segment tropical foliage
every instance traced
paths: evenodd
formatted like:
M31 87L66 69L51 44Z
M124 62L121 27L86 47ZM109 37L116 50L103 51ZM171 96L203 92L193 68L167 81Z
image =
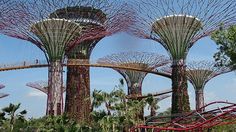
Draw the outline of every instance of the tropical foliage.
M3 108L1 113L0 114L0 131L7 131L11 132L16 131L21 131L20 127L25 127L26 125L26 121L24 117L27 112L28 111L24 110L18 113L16 113L19 108L20 108L20 104L14 105L15 104L11 104L7 107Z
M227 29L220 28L220 29L214 32L211 36L211 37L216 43L219 47L218 46L218 51L214 56L215 60L217 61L220 66L228 66L230 65L235 67L236 61L236 26L232 26Z
M147 105L151 108L154 113L158 108L156 100L152 97L145 98L141 100L126 99L126 94L123 89L124 85L124 81L120 79L120 84L116 86L110 93L99 90L94 90L92 96L92 103L93 111L91 114L91 121L89 124L83 123L78 124L75 120L70 119L67 115L57 116L47 116L37 119L25 119L26 110L18 112L20 107L20 104L15 105L11 104L7 107L2 109L2 111L0 114L0 131L19 132L30 132L34 131L41 132L94 132L92 131L100 132L118 132L122 131L127 132L132 126L144 123L144 120L139 118L139 114L143 111L143 107Z
M100 132L119 132L123 131L125 132L129 131L129 128L139 123L143 123L143 121L138 119L135 113L139 110L138 105L133 103L137 103L139 104L144 102L127 101L123 102L119 102L121 98L117 97L117 95L124 95L123 91L120 89L116 90L113 90L113 92L107 94L116 96L117 100L115 102L112 98L111 108L109 108L110 114L109 116L107 108L103 109L97 109L93 111L91 115L93 120L90 124L82 123L78 124L67 116L66 115L58 116L47 116L37 119L32 119L26 120L25 117L26 111L24 110L19 112L20 104L15 105L11 104L7 107L2 109L2 111L0 114L0 131L7 132L95 132L93 131ZM236 125L227 125L223 126L219 126L211 128L211 132L219 132L217 131L226 132L232 132L236 129ZM158 114L158 116L171 115L171 108L169 108L162 113ZM100 96L101 93L104 94L104 92L95 90L94 93L98 95L102 98L104 98ZM101 106L105 103L105 100L102 104L100 101ZM126 107L123 107L125 103ZM125 110L123 109L128 108Z
M123 84L121 80L121 84L117 85L114 90L110 93L105 92L96 90L93 93L93 101L92 103L94 108L97 109L100 107L105 107L105 110L94 110L92 113L93 120L98 122L100 128L105 132L109 131L115 131L113 132L120 131L128 131L128 129L134 125L136 125L144 122L138 117L138 115L142 110L142 108L146 105L146 101L144 100L139 100L141 101L136 100L126 99L126 95L124 91L123 90Z

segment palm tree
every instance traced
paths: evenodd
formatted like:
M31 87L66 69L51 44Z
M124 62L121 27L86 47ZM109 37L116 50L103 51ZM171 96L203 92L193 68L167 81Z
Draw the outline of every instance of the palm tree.
M159 102L171 96L169 95L162 95L155 98L154 96L150 95L146 98L147 105L148 103L148 106L149 104L148 109L150 109L150 117L155 116L156 116L156 111L161 107L158 106L158 102Z
M21 104L20 103L16 105L10 103L10 104L9 106L2 109L2 111L6 114L10 116L9 123L8 125L8 121L7 124L8 126L9 124L10 130L12 132L14 129L14 127L16 120L19 120L24 122L25 121L24 116L27 112L28 111L24 110L20 112L18 113L20 114L16 114L16 112L20 107Z
M120 80L121 84L117 85L114 90L113 89L111 93L108 93L96 90L93 93L92 106L94 106L94 108L97 108L104 104L106 109L106 114L104 114L104 111L97 112L95 111L92 112L93 117L95 117L97 122L99 122L100 126L101 128L102 126L103 131L114 131L116 130L128 132L129 128L142 122L137 115L139 113L143 110L142 109L146 104L145 100L137 101L139 100L132 100L125 98L127 97L123 89L123 80ZM101 117L98 120L97 117Z

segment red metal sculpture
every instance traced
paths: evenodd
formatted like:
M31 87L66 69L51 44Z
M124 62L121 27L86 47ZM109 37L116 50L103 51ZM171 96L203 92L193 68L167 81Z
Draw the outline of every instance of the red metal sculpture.
M203 132L203 131L213 127L214 126L224 125L229 124L235 124L236 122L236 113L235 115L236 109L236 104L223 101L217 101L208 104L202 107L198 110L195 110L191 112L186 114L180 115L176 119L172 120L170 120L171 117L157 117L151 119L153 120L147 120L146 125L142 125L136 126L131 129L131 132L134 132L142 130L150 130L155 132L168 131L194 131ZM165 118L169 118L169 120L170 121L162 122L166 120L167 119ZM204 112L201 110L203 109L207 110Z

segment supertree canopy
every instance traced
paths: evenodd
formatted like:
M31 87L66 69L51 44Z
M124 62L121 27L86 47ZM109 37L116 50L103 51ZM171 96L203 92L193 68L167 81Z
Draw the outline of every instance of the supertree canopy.
M172 114L177 113L182 113L190 111L189 98L187 91L187 85L186 70L185 61L189 50L195 42L203 37L207 36L215 30L219 28L223 22L227 27L235 23L236 9L235 11L236 1L228 0L147 0L134 0L132 4L137 13L136 24L133 24L131 32L136 35L143 38L150 39L154 40L158 42L166 49L169 54L172 61L172 87L173 91L172 98Z
M6 85L0 84L0 89L4 88L5 86Z
M44 52L50 66L49 69L49 82L48 101L49 109L48 113L52 115L58 115L62 113L62 74L62 63L65 56L65 51L69 52L76 45L80 44L81 41L89 39L96 39L110 33L101 29L101 27L105 29L110 29L107 27L113 27L119 22L104 26L101 22L98 26L88 26L83 23L97 24L96 21L83 17L87 15L82 15L77 19L73 19L78 16L71 15L71 10L75 8L83 8L78 12L83 12L80 14L91 14L87 12L89 6L89 9L97 12L93 9L105 9L111 5L108 1L104 0L34 0L30 1L26 0L21 0L16 2L22 3L16 9L21 11L21 17L17 14L13 14L12 18L13 17L17 18L18 21L10 26L5 27L1 32L6 35L29 41L36 45L38 47ZM112 19L120 20L122 12ZM63 13L63 11L68 9L68 13ZM126 25L129 21L125 22L127 23L122 23L122 25ZM105 31L100 34L99 35L99 31ZM92 14L94 18L96 18L96 15ZM106 9L102 12L106 13ZM98 27L100 28L93 28Z
M98 59L98 63L101 64L108 64L124 66L131 67L136 67L148 70L150 70L150 71L156 68L160 67L169 63L169 61L165 56L154 53L142 52L122 52L120 53L114 54L106 56L102 58ZM147 74L146 72L132 71L133 70L114 69L117 71L124 77L127 83L128 89L128 95L138 96L142 95L142 84L143 80Z
M226 67L216 67L216 63L215 62L205 61L201 61L197 62L193 61L194 62L188 63L187 70L187 75L188 79L192 84L193 85L195 90L196 106L196 110L204 106L204 88L207 82L211 79L221 74L226 73L231 71L231 69ZM203 111L203 110L204 109L200 110Z
M0 98L3 98L9 96L9 94L0 93Z
M0 98L3 98L9 96L9 94L1 93L0 94ZM0 84L0 89L4 88L5 86L2 84Z
M76 6L59 9L54 12L49 16L52 18L57 17L66 19L73 20L82 25L84 30L82 34L79 38L78 45L77 45L66 53L68 60L69 61L73 59L82 59L89 60L92 51L100 39L104 37L121 31L127 27L131 21L131 14L129 16L125 5L116 3L116 2L112 3L112 4L105 1L93 1L93 5L97 6ZM91 103L89 99L90 95L90 90L89 67L83 66L67 66L67 88L66 97L65 112L71 117L78 121L81 121L89 119L88 117L91 111Z
M48 92L48 82L46 81L39 81L35 82L30 82L25 85L28 86L28 87L36 89L46 94L47 96ZM63 86L63 92L67 91L66 90L65 86Z
M0 32L6 27L12 25L10 24L17 22L15 21L16 19L11 16L14 14L18 14L20 16L21 13L20 10L14 9L16 8L18 3L15 3L11 0L1 0L0 3L0 19L1 17L0 22Z

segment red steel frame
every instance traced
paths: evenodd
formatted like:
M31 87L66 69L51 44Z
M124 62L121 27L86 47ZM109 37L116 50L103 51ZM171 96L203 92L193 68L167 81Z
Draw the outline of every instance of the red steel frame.
M134 132L138 130L147 130L149 129L155 132L165 131L169 130L178 131L192 131L196 130L200 132L206 129L221 125L232 124L236 123L236 104L223 101L215 101L204 106L199 109L186 114L183 114L173 120L168 121L163 123L159 122L154 122L160 125L153 126L155 125L139 125L134 127L129 131ZM218 104L224 105L223 107L219 107L203 112L201 112L202 108L206 110L214 105L220 105ZM165 117L160 117L160 119L167 118ZM157 119L158 121L158 116Z

